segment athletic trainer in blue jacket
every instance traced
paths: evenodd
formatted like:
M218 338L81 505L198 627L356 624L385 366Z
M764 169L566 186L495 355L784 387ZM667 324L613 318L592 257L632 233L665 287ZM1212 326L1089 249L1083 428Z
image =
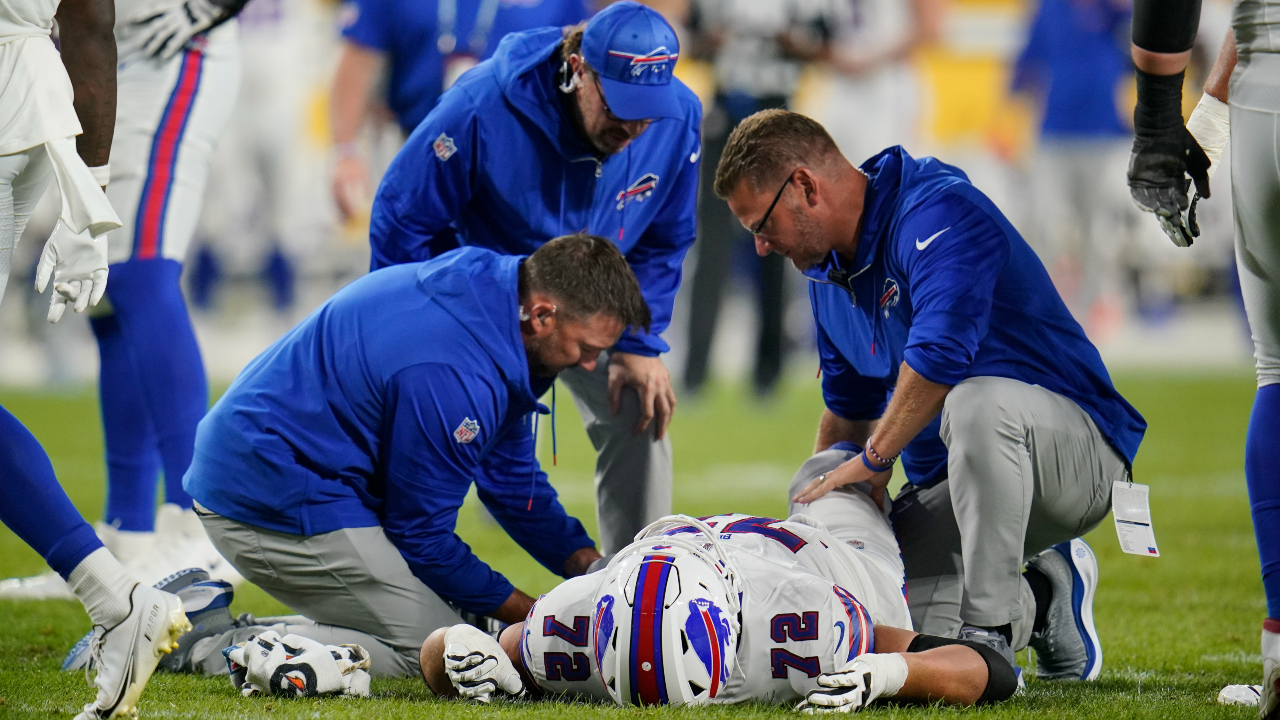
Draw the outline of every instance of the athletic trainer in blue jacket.
M1057 606L1077 614L1076 637L1067 639L1079 652L1038 652L1040 677L1095 678L1102 659L1088 606L1097 580L1097 563L1083 541L1070 542L1099 524L1110 508L1112 483L1125 479L1145 430L1144 419L1116 392L1098 353L1066 309L1038 258L994 205L959 170L931 158L914 159L900 147L890 148L855 168L843 157L821 125L796 113L764 110L736 127L717 169L715 190L756 237L757 252L785 254L810 279L826 401L816 452L845 441L858 447L848 460L796 486L795 502L808 503L837 487L862 482L881 498L899 453L910 484L895 502L894 518L906 568L908 596L917 632L989 642L1014 662L1011 650L1043 639L1045 617L1035 617L1031 597L1048 593L1072 599L1072 578L1081 584L1072 604ZM1062 575L1049 578L1039 571L1020 577L1023 562L1063 542Z
M426 259L457 245L485 247L506 254L526 254L558 235L585 230L615 242L633 269L654 318L649 331L629 330L594 371L574 368L561 376L575 397L597 451L597 498L602 548L607 554L622 548L649 522L671 511L671 454L665 431L676 402L667 371L658 355L669 349L660 336L669 323L685 252L694 240L701 110L697 97L672 75L679 49L675 34L659 14L632 1L611 4L584 27L550 28L508 35L491 58L462 76L414 132L390 166L375 199L371 222L372 268Z
M537 397L567 367L590 369L628 326L643 330L651 320L633 274L615 246L602 238L578 234L553 240L527 258L465 247L425 263L408 264L369 274L342 290L247 366L198 427L194 461L183 482L214 545L247 579L320 625L288 630L328 644L356 643L371 651L375 675L417 675L419 649L430 631L461 622L453 606L510 623L522 620L534 601L481 561L454 532L457 512L473 483L481 501L508 534L546 568L565 577L579 575L600 556L578 520L567 515L534 456ZM225 667L219 650L247 638L256 628L208 628L226 635L198 646L184 668L214 674Z

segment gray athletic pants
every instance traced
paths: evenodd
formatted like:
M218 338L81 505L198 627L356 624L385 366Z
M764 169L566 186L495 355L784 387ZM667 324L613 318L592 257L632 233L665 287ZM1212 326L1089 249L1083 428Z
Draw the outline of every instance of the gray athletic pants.
M371 654L371 672L376 676L415 676L420 674L419 651L427 636L436 629L461 623L463 619L414 575L398 549L387 538L381 527L345 529L312 536L301 536L267 530L231 520L198 507L197 512L213 545L247 580L302 615L259 619L254 624L196 642L186 670L212 676L228 673L221 650L271 628L283 636L292 632L326 644L359 644Z
M1280 141L1280 53L1241 53L1230 83L1231 183L1234 207L1236 256L1242 294L1255 348L1258 387L1280 382L1280 231L1280 152L1276 149Z
M949 392L942 412L941 437L948 449L948 480L927 488L906 487L894 501L892 517L905 564L908 600L916 632L955 638L962 623L989 627L1012 624L1015 650L1026 645L1034 612L1032 595L1021 575L1023 562L1053 545L1081 536L1098 525L1110 509L1112 482L1127 478L1126 464L1103 437L1091 418L1073 401L1035 385L998 377L976 377L963 381Z
M610 555L630 544L635 534L652 522L672 512L672 454L670 437L656 441L653 422L645 433L637 435L633 430L640 416L639 397L633 390L623 390L619 414L610 414L608 391L608 353L603 353L593 371L575 367L560 373L559 377L572 393L590 439L598 454L595 478L598 530L601 554Z

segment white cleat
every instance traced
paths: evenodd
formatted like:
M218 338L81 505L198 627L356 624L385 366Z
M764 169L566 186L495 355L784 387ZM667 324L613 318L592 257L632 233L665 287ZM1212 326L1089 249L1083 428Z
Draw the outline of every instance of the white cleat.
M179 637L192 628L183 610L182 602L178 597L138 583L130 594L131 610L125 620L110 628L95 625L91 652L98 672L93 684L98 688L95 703L87 704L75 720L97 720L122 717L136 718L138 700L147 682L156 668L161 655L171 652L177 647Z
M1258 685L1228 685L1221 690L1218 696L1218 703L1225 705L1232 705L1256 707L1259 703L1262 687Z
M217 550L208 537L199 518L192 509L183 509L173 503L165 503L157 510L155 527L158 541L165 549L171 564L179 568L199 567L207 570L212 579L225 581L237 588L245 579Z
M51 570L40 575L0 580L0 599L11 600L27 600L76 599L66 582L59 574Z

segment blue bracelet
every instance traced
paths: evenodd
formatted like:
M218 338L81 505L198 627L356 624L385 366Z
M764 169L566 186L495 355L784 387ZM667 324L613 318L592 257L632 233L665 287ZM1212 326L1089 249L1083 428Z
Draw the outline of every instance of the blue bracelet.
M865 467L874 472L878 473L887 471L892 468L892 461L888 466L880 467L873 465L869 459L865 451L859 455Z

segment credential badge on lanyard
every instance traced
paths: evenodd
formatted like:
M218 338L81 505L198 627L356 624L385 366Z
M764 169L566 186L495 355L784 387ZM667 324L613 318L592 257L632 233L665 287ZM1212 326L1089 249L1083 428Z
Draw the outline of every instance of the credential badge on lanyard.
M1118 538L1122 549L1126 553L1154 557L1160 556L1151 524L1151 515L1149 505L1149 489L1147 485L1133 483L1130 477L1127 481L1115 481L1113 485L1113 514Z
M478 64L487 47L488 39L496 18L501 0L482 0L465 50L458 51L456 34L457 22L458 0L438 0L437 48L442 56L443 78L442 90L448 90L462 74Z

